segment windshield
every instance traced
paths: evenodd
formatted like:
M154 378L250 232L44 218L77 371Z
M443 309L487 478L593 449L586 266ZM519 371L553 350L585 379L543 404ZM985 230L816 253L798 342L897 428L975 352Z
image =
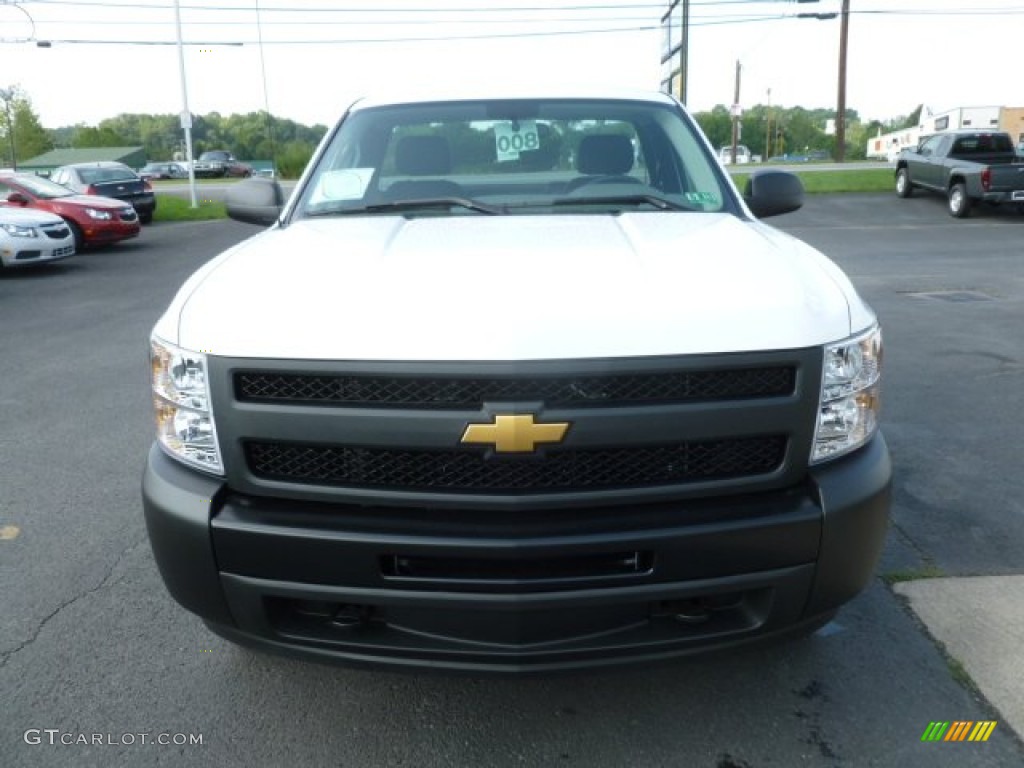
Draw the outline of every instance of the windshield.
M30 176L18 176L13 180L18 184L37 197L45 199L50 199L69 196L74 194L71 190L59 184L40 177Z
M636 210L733 211L737 208L709 151L690 121L674 104L632 100L544 99L429 103L367 108L355 111L343 121L304 188L295 210L298 216L357 214L473 215L483 213L558 214Z

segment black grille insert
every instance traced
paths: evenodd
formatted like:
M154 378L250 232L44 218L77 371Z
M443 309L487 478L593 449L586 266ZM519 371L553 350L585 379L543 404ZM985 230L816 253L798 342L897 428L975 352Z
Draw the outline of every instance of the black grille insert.
M760 475L775 471L783 462L787 445L786 436L773 435L717 440L694 441L652 446L633 446L580 450L551 450L542 456L514 457L487 457L477 452L462 450L404 450L255 441L247 442L244 450L252 474L265 479L299 483L414 491L570 491L601 488L625 488L670 485Z
M746 368L625 374L592 374L522 377L518 376L452 377L284 373L253 371L236 372L234 377L235 395L239 401L256 402L378 407L408 407L450 409L477 409L485 402L542 401L549 407L609 406L635 404L658 404L790 396L795 389L796 369L792 364Z
M608 553L592 553L561 557L503 558L499 557L479 558L437 557L406 555L381 556L381 572L386 577L412 580L484 582L542 582L573 581L614 577L633 577L649 574L653 567L654 554L650 550Z

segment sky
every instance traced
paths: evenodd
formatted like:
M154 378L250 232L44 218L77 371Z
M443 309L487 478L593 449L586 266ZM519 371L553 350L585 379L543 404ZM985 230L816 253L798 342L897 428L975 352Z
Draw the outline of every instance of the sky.
M661 24L670 0L179 0L188 104L193 114L269 111L305 124L332 124L352 98L382 91L484 86L498 94L503 86L596 84L652 90L660 88L664 40ZM121 113L182 113L183 100L173 0L0 0L0 87L21 86L47 129L82 123L92 125ZM905 115L922 103L936 111L962 106L1024 106L1019 62L1024 21L1024 0L850 0L847 104L864 118L885 120ZM746 108L769 100L774 105L814 108L836 106L840 21L797 17L797 13L835 13L842 1L690 0L689 109L697 112L733 102L737 60L742 66L740 105Z

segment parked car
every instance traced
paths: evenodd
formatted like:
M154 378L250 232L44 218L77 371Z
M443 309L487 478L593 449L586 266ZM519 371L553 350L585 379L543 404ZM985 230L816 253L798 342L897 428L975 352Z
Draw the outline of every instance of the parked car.
M63 259L75 253L74 237L68 224L58 215L42 211L28 210L12 207L0 207L0 267L24 266Z
M178 163L174 162L156 162L147 164L137 173L143 180L160 179L176 179L187 178L188 174L186 169Z
M933 135L923 139L917 147L902 151L897 160L895 175L896 193L903 198L911 197L915 188L923 188L946 196L950 215L959 218L967 217L975 202L983 201L991 203L1012 202L1024 207L1024 163L1015 151L1010 135L1002 132L970 130L963 129Z
M75 192L86 195L100 195L130 203L138 214L139 219L143 224L151 222L156 206L156 199L150 184L125 164L109 161L82 163L63 166L56 169L50 175L51 180Z
M101 196L76 194L66 187L49 180L29 174L0 174L0 207L32 209L54 213L66 221L73 236L76 249L80 249L84 246L116 242L137 236L140 231L139 217L134 208L123 201Z
M213 150L202 153L194 165L194 174L198 177L250 177L252 173L252 167L237 160L230 152L223 150Z

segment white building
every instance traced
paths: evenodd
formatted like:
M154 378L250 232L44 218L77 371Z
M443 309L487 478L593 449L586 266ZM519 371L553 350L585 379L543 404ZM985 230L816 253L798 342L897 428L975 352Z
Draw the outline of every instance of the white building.
M945 131L966 128L997 130L1004 130L1014 134L1010 125L1004 125L1009 119L1010 113L1020 112L1019 108L1008 108L997 106L983 106L979 107L960 107L937 113L926 107L922 108L918 126L879 135L868 140L866 154L867 158L886 159L893 163L900 150L916 146L921 138Z

